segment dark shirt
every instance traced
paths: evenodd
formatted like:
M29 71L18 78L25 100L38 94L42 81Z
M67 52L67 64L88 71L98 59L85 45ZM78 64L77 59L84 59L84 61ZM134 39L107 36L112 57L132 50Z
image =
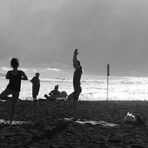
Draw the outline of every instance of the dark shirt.
M39 78L35 76L35 77L32 78L31 81L33 85L33 92L36 94L38 94L40 87L40 82Z
M73 77L73 84L74 90L78 89L79 88L81 84L80 81L82 73L82 67L77 68L79 69L75 69Z
M57 90L53 90L48 94L52 96L56 95L60 95L60 92Z
M40 87L40 82L39 78L35 76L35 77L32 78L31 81L33 85L33 87L36 87L34 88L38 87L37 88Z
M8 71L7 75L9 76L9 84L7 86L8 89L15 91L20 91L21 83L22 74L21 71L17 71L19 72L15 75L10 72L12 71Z

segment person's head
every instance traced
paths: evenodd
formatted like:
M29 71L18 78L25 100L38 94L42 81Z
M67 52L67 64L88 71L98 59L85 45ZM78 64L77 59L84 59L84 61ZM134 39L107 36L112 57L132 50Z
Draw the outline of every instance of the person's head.
M12 58L10 63L12 68L18 68L19 66L19 60L16 58Z
M37 78L38 77L41 75L38 73L35 74Z
M56 85L55 88L55 90L58 90L59 86L60 85Z

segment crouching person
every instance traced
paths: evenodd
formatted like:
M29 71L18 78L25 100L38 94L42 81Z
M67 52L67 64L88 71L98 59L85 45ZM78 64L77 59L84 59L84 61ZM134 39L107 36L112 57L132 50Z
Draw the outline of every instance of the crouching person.
M0 94L0 98L1 100L5 100L7 97L7 96L11 94L12 96L12 100L11 98L12 104L10 114L10 123L12 123L14 115L16 103L19 97L20 90L21 86L21 80L28 80L28 78L24 72L20 70L18 70L19 64L19 62L17 58L12 58L10 64L12 68L12 70L8 71L6 75L6 79L9 79L9 82L5 90Z

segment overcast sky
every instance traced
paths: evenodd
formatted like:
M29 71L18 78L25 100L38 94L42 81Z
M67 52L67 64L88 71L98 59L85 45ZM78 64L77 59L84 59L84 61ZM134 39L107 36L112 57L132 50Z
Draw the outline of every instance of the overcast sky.
M148 75L148 16L147 18L148 10L148 0L0 0L0 58L1 64L7 62L10 57L18 57L23 66L27 64L36 65L50 65L53 63L61 63L67 65L72 66L72 58L74 48L79 48L80 53L79 57L85 70L101 74L105 72L107 62L111 64L112 72L115 74L135 74Z

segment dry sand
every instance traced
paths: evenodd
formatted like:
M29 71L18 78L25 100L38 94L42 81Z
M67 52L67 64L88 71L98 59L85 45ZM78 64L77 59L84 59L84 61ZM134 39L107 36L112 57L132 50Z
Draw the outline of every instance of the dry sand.
M9 125L1 123L0 126L0 148L51 148L148 148L148 126L142 126L128 125L123 122L124 117L128 111L134 113L139 113L143 116L148 120L148 102L142 101L108 101L108 104L104 101L79 101L78 107L79 109L79 117L81 120L88 119L86 120L104 121L117 124L120 126L113 127L109 127L101 125L81 124L71 121L65 121L61 119L66 118L72 118L72 101L56 101L58 102L51 101L41 100L36 102L28 101L18 101L16 108L15 116L15 120L20 121L25 121L31 123L13 125ZM0 119L5 119L6 121L9 117L10 101L5 102L0 102Z

